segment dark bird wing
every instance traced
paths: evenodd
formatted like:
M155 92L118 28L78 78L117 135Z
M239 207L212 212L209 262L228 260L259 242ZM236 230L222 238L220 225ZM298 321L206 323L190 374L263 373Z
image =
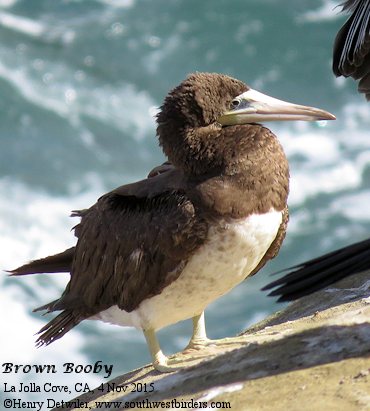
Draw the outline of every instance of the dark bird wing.
M333 71L336 76L352 77L356 80L360 80L358 88L360 92L366 95L367 100L370 100L370 0L347 0L343 5L343 10L349 10L353 13L337 34L334 44L333 53Z
M292 301L301 297L307 295L324 288L329 285L343 278L370 268L370 238L362 241L334 251L285 270L289 273L267 285L262 290L269 290L275 288L269 295L272 296L279 296L278 301Z
M61 309L68 307L94 307L99 306L99 310L115 305L129 312L135 309L144 299L157 294L178 276L187 260L206 238L207 226L202 218L198 216L195 208L182 186L182 174L175 169L147 180L121 187L101 197L97 203L88 210L83 212L81 222L74 230L78 238L72 267L71 280L64 295L54 308Z
M133 310L145 299L159 293L167 285L178 277L189 258L204 241L209 227L198 214L193 204L188 198L184 189L182 173L173 168L167 172L139 182L123 186L101 197L94 206L75 215L81 215L81 222L75 227L75 233L78 239L74 252L70 281L60 299L40 308L50 311L64 310L40 330L41 335L37 341L37 345L46 345L61 337L81 321L92 316L114 305L129 312Z
M74 255L75 247L72 247L60 253L54 255L31 261L13 270L8 271L13 276L17 276L41 273L50 273L71 272L72 264ZM154 177L174 169L173 165L167 161L151 170L147 177L149 178ZM82 214L81 210L78 214Z
M151 170L148 175L148 178L154 177L160 174L170 171L174 169L174 166L168 161L167 161L156 167Z
M32 261L17 268L13 270L9 271L12 276L16 276L32 274L41 273L49 273L70 272L71 270L75 247L71 247L64 251L55 255L47 257Z

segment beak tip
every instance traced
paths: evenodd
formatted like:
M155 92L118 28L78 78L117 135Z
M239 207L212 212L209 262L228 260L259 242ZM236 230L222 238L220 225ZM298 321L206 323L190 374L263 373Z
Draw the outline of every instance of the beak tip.
M329 116L328 114L327 120L336 120L336 116L330 113L329 112Z
M318 119L319 121L332 120L336 120L336 116L331 113L325 111L321 111L322 113Z

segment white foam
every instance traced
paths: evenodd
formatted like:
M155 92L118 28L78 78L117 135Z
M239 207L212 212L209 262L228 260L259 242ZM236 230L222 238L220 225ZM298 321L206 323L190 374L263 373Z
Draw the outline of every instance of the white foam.
M117 8L130 8L134 6L136 2L134 1L136 0L97 0L100 2L107 5Z
M370 221L370 208L369 204L370 194L370 190L365 190L357 193L351 194L347 194L333 200L329 208L329 213L333 214L340 213L353 221Z
M305 22L312 23L319 23L324 21L333 20L339 18L339 13L341 9L336 6L338 6L338 2L334 0L323 0L321 6L314 10L310 10L306 11L300 15L298 15L296 19L298 22L307 23Z
M19 0L0 0L0 7L5 8L9 8L15 5L18 1Z
M354 165L347 161L327 168L317 169L309 167L302 170L293 170L291 180L291 190L289 198L289 204L296 206L302 204L308 199L316 196L321 193L335 193L341 190L359 188L361 181L361 172Z
M86 135L90 132L84 124L84 117L88 117L96 121L100 121L128 133L132 138L141 139L148 135L154 135L155 122L151 115L156 104L147 92L138 90L131 84L120 83L122 84L108 85L103 82L99 83L96 79L89 78L86 73L79 70L77 74L62 62L53 62L39 59L31 64L27 61L17 66L11 54L3 50L1 54L3 58L0 64L0 77L11 85L29 102L46 110L51 111L64 118L74 127L78 129L80 135ZM35 76L35 70L40 73Z
M46 29L44 25L37 21L22 16L18 16L7 12L0 12L0 25L21 33L29 35L33 37L40 37L45 33Z

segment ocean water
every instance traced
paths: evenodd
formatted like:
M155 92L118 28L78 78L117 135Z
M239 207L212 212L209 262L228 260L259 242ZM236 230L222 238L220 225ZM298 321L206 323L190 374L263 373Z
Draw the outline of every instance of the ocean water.
M331 50L335 34L345 19L334 1L315 0L294 2L286 0L155 0L0 0L0 268L11 269L29 260L58 252L75 243L71 229L77 221L68 217L71 210L88 207L103 193L119 185L145 177L150 169L165 159L156 141L154 116L166 93L190 72L201 71L221 72L239 78L260 91L285 100L326 109L337 116L336 122L306 123L273 123L267 124L280 138L291 164L290 224L287 237L279 256L258 274L209 307L206 313L209 337L216 338L233 335L282 307L258 290L270 280L270 273L346 244L366 238L370 232L370 106L356 91L356 83L350 79L335 79L331 71ZM139 331L92 322L84 322L60 340L45 348L34 349L34 334L48 318L32 313L32 309L58 297L68 281L68 274L43 275L17 279L8 278L4 272L1 276L0 300L1 324L0 353L1 363L34 364L93 364L98 361L114 365L112 377L150 362L144 338ZM103 375L59 374L2 374L2 381L71 384L83 381L93 386L106 381ZM185 346L191 333L190 320L160 331L162 347L166 353L176 352ZM23 400L40 398L40 394L6 394ZM73 394L52 394L53 399L66 399Z

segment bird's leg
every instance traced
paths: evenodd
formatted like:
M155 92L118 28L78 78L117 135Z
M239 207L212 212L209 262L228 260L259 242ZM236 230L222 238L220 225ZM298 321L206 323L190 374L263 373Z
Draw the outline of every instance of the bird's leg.
M235 337L231 338L226 338L214 340L207 338L205 324L204 311L199 315L192 317L193 323L193 333L190 341L186 348L184 349L183 353L187 353L188 350L200 350L207 346L213 346L222 345L235 344Z
M204 314L204 310L202 313L192 318L193 322L193 333L190 341L185 350L194 349L198 350L206 346L211 340L208 339L206 333L205 321Z
M161 349L154 330L152 329L146 329L148 330L143 330L147 343L152 359L152 364L154 368L158 371L163 373L176 371L181 369L181 367L172 366L168 365L168 359L163 353Z

